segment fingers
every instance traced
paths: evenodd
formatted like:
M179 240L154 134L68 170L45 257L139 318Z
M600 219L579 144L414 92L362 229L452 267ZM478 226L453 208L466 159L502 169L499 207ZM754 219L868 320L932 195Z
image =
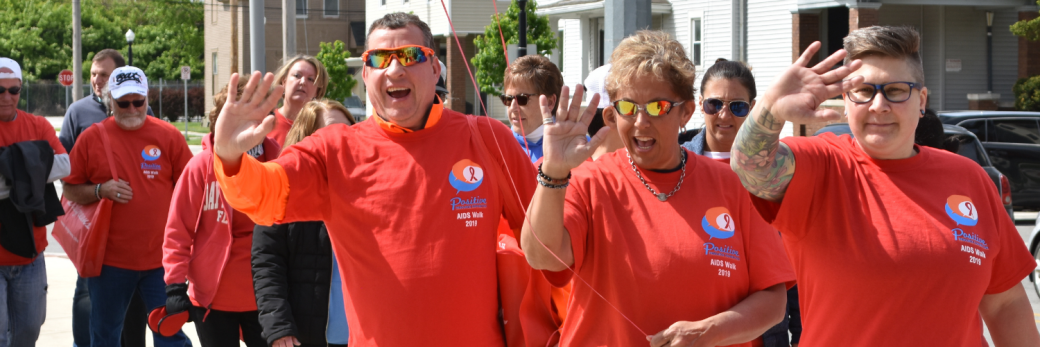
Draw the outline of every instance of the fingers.
M831 70L824 73L820 76L823 80L824 83L829 85L844 79L857 69L862 66L861 60L855 60L846 66L842 66L836 69Z
M580 120L587 128L595 116L596 111L596 107L593 105L598 105L599 99L599 93L594 93L590 100L588 104L589 105L581 116Z
M835 121L840 119L841 115L837 111L832 109L821 108L816 110L814 114L815 120L820 121Z
M583 99L584 89L581 84L577 84L574 88L574 92L570 101L570 106L566 115L566 119L572 121L580 121L581 115L579 112L581 108L581 103Z
M550 104L546 95L539 95L539 101L541 113L543 119L550 118L552 117L552 105Z
M252 100L253 95L257 88L260 81L261 75L259 71L254 71L251 75L246 85L246 89L242 92L242 98L238 100L241 103L248 103Z
M811 44L806 49L799 57L795 62L794 65L799 66L807 66L809 61L811 61L812 58L817 52L821 46L821 43L818 41L816 41Z
M561 122L567 119L567 115L570 110L569 104L570 98L570 89L565 85L561 88L561 92L559 100L556 114L557 118L556 121Z
M845 92L850 90L862 84L864 80L864 76L856 76L852 78L847 80L840 80L836 83L831 83L824 85L825 95L821 95L822 99L827 99L835 97L840 95Z
M670 338L666 334L667 330L662 330L664 331L659 332L651 337L648 337L651 347L657 347L666 346L670 342Z
M844 49L840 49L832 54L816 65L811 68L812 71L818 74L822 74L830 70L834 66L843 60L847 53Z
M270 107L263 110L268 111L272 110L276 104L278 99L281 99L283 87L276 93L268 93L271 89L271 87L274 81L274 75L269 72L264 75L258 87L254 91L247 105L252 109L270 104ZM272 104L271 99L275 99Z
M229 80L228 85L228 96L225 102L233 103L238 101L237 91L238 87L238 82L240 77L237 72L232 74Z
M301 343L296 337L292 337L293 344L296 346L300 346L301 344Z

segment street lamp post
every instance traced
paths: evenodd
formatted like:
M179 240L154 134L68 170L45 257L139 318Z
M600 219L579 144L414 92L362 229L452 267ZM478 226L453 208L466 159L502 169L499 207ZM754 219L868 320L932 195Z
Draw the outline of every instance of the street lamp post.
M527 0L518 0L519 11L518 26L518 35L517 58L527 55L527 17L526 10Z
M133 66L133 64L132 45L135 38L135 35L131 28L125 35L125 37L128 43L128 65Z

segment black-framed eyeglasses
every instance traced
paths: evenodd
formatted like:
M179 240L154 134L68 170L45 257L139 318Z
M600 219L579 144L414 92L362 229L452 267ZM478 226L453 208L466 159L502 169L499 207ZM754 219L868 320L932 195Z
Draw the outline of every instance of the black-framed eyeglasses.
M750 112L751 108L750 103L743 101L725 101L715 98L708 98L703 100L702 106L704 114L714 115L719 113L728 105L729 108L732 114L737 117L746 117Z
M538 94L531 94L521 93L516 95L510 95L506 94L500 95L500 99L506 107L509 107L514 99L515 99L519 106L526 106L530 98L538 96Z
M860 104L870 103L879 92L883 95L886 100L893 103L899 103L907 101L910 97L914 89L920 90L923 86L920 84L912 82L890 82L888 83L880 84L864 83L860 86L854 88L844 94L850 101Z
M652 101L644 105L640 105L634 102L623 100L617 100L612 103L615 110L620 116L632 117L640 110L644 110L650 116L655 117L668 114L672 108L681 105L687 101L673 102L665 100Z
M0 87L0 94L3 94L5 91L11 95L17 95L20 93L21 87L9 87L11 88Z
M117 106L120 108L129 108L132 103L134 107L142 107L145 103L145 99L137 99L139 100L129 101L116 101Z

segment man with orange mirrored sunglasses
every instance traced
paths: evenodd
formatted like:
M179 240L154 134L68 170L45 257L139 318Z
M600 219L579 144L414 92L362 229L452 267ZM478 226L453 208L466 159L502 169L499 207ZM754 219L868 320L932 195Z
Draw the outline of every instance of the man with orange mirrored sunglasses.
M239 101L229 97L215 128L216 175L228 203L260 224L324 220L342 277L350 346L502 346L522 320L518 317L498 318L507 297L499 291L517 287L522 294L527 281L499 282L498 244L512 245L517 253L516 241L500 243L499 225L504 219L512 229L520 229L534 186L535 169L501 122L469 116L445 108L434 92L440 69L430 28L413 14L391 13L375 21L369 29L363 74L373 119L353 126L333 125L322 129L298 144L285 148L279 158L262 164L244 153L274 127L268 111L275 106L277 97L264 97L274 78L254 73ZM234 95L239 76L231 76L229 96ZM279 336L267 336L274 346L286 342Z

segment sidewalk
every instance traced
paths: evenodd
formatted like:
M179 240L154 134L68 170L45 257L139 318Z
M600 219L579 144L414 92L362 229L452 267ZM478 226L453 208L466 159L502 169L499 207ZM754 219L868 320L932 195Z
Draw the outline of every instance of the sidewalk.
M72 302L77 274L74 266L63 254L45 253L45 259L47 270L48 284L46 320L42 327L37 346L56 347L68 347L73 345L72 322ZM200 347L194 323L186 323L182 329L192 341L193 346ZM147 347L154 346L150 335L146 340Z

